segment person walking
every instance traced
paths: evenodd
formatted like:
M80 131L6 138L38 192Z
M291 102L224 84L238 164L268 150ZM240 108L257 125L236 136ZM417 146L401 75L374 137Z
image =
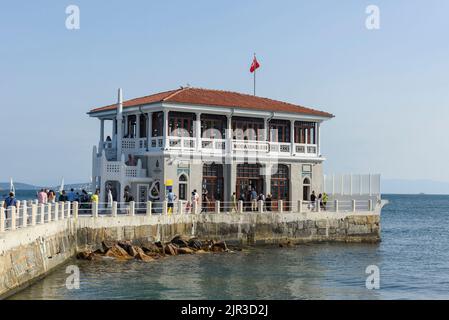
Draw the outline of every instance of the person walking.
M38 203L41 204L46 204L48 202L48 198L47 194L44 189L41 189L37 196L38 198Z
M7 209L11 207L16 207L17 209L19 204L18 202L15 197L15 196L14 192L10 192L8 196L8 197L5 198L4 203L3 205L6 210L5 211L5 219L7 220L10 218L8 214L8 210Z
M47 194L48 202L51 203L55 203L56 198L56 194L53 190L49 190Z
M238 208L236 194L234 191L231 197L231 203L232 207L231 209L231 213L235 213L238 212Z
M67 200L71 202L77 201L76 200L76 195L73 188L71 188L69 192L67 194Z
M328 201L328 197L327 193L324 192L323 195L322 200L323 204L323 208L324 212L326 210L326 206Z
M191 205L192 209L192 213L197 215L200 204L200 198L199 194L198 194L196 189L194 189L192 193L191 201L192 203Z
M318 202L317 200L319 208L321 209L323 207L322 194L320 193L318 197Z
M310 199L311 203L310 208L313 209L315 208L316 198L315 191L312 191Z
M202 195L202 204L201 213L207 212L208 211L210 202L208 196L208 192L207 190L203 190Z
M257 211L257 201L258 195L254 188L251 191L250 195L251 205L251 211Z
M99 190L97 189L93 195L91 197L91 202L93 203L97 203L98 205L99 199Z
M14 192L10 192L8 196L4 200L4 208L6 208L6 209L10 207L17 207L18 205L18 201L16 200Z
M265 200L266 207L266 211L271 211L272 209L271 210L272 206L272 198L271 194L267 194L267 196Z
M171 215L173 213L174 209L174 202L176 198L176 196L172 190L171 188L167 194L167 214Z

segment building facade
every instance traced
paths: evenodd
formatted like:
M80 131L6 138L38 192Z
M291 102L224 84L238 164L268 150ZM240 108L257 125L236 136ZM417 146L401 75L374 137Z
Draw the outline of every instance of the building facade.
M286 206L299 200L309 200L312 191L319 193L323 188L323 176L322 165L324 160L320 148L320 127L323 122L334 117L329 113L274 100L232 92L187 87L130 100L123 101L120 88L117 104L93 109L87 114L100 120L100 135L99 144L93 148L93 187L100 190L101 202L107 202L109 189L115 201L122 202L125 191L129 192L137 203L165 200L166 189L171 188L179 200L190 200L193 191L206 194L210 203L230 201L232 194L236 194L237 199L242 195L247 196L249 190L272 195L273 200L282 200ZM105 133L106 121L111 121L111 132Z

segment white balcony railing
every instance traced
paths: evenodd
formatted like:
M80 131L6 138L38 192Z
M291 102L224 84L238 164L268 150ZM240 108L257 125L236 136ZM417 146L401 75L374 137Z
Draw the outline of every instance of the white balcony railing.
M273 142L250 140L230 140L230 149L232 153L247 152L258 153L271 155L284 156L301 156L314 157L318 156L318 146L315 144L305 144L285 142ZM167 140L168 150L173 150L191 152L198 150L203 152L220 153L227 152L227 147L228 141L225 139L202 138L197 149L197 142L195 137L185 137L169 136ZM124 138L122 141L122 152L130 154L142 154L147 151L160 150L165 147L165 141L164 137L151 137L148 142L147 138ZM113 147L111 142L104 143L107 160L116 159L116 154L117 150Z
M243 152L241 151L250 152L265 152L265 153L269 151L269 143L264 141L241 140L240 140L232 140L232 151Z
M104 168L103 168L106 179L117 179L119 180L122 176L128 178L144 178L147 176L146 169L142 169L140 165L134 166L127 166L124 162L118 161L104 161Z

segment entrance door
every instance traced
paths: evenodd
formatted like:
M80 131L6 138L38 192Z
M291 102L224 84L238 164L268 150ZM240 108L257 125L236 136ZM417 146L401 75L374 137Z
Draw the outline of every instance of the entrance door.
M203 164L203 175L202 206L203 206L202 210L211 212L216 211L215 205L215 201L221 201L221 206L223 206L224 190L223 167L221 164ZM208 201L206 201L206 196Z
M289 194L290 193L289 186L289 169L287 165L279 164L276 173L271 176L271 191L273 204L272 205L273 210L279 210L278 203L279 199L283 201L283 211L290 211Z
M259 194L263 192L263 182L264 184L263 176L261 176L261 164L239 164L237 167L236 192L237 199L239 200L242 194L245 200L244 205L245 211L250 211L250 203L249 192L253 189Z

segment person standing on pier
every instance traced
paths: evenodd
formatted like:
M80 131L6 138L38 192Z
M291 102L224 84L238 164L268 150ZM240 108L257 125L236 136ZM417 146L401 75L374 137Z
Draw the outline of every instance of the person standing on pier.
M238 212L238 208L237 203L236 194L234 191L231 197L231 199L232 207L231 212L234 213Z
M59 202L67 202L68 200L68 196L66 194L65 190L62 190L62 191L58 199Z
M39 193L38 194L38 203L41 204L46 204L48 202L48 198L47 194L44 189L41 189Z
M315 191L312 191L311 197L310 198L311 204L310 208L311 206L311 209L314 209L315 207L316 198Z
M73 188L71 188L70 193L69 191L67 195L68 201L73 202L76 200L76 195Z
M6 208L6 209L10 207L17 207L18 205L18 203L13 192L10 192L8 197L5 198L4 203L4 208Z
M258 195L255 189L253 187L250 194L251 207L251 211L257 211L257 203Z

